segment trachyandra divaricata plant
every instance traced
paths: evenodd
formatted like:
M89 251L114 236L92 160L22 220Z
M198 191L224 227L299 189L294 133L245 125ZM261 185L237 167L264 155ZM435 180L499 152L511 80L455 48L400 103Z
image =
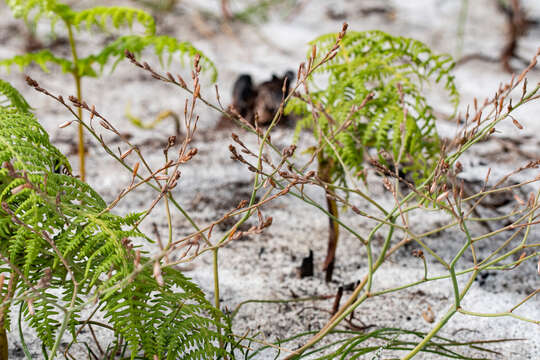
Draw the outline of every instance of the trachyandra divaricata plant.
M415 83L431 78L443 80L451 95L456 95L450 73L451 60L436 55L417 42L380 33L350 33L351 37L379 49L373 62L364 54L366 65L395 70L357 85L352 83L341 93L315 89L310 79L318 70L335 71L335 87L349 80L343 73L364 69L346 66L358 49L344 26L339 34L328 35L327 41L313 44L307 62L299 66L297 80L267 129L257 128L213 102L199 82L205 59L198 54L192 57L192 77L189 81L171 73L161 73L127 50L126 57L137 68L169 86L188 92L183 115L185 137L169 136L160 164L149 163L142 149L124 136L110 119L88 99L53 94L46 86L27 77L27 84L65 109L131 177L113 201L107 204L92 188L69 174L70 165L62 154L52 145L25 100L8 84L0 81L0 154L2 166L0 172L0 255L3 333L0 344L5 344L5 330L12 327L11 310L19 306L22 316L19 321L31 324L44 346L44 357L71 356L71 348L84 345L89 358L197 359L258 359L271 349L276 357L328 359L386 355L386 351L395 351L408 360L421 351L434 356L467 359L455 349L472 346L481 351L490 351L480 342L458 342L440 335L448 321L458 312L472 316L498 317L509 316L539 325L539 321L520 312L521 306L532 299L538 291L528 294L512 308L499 312L477 312L464 307L463 301L477 276L486 271L510 270L530 265L538 256L538 242L532 239L533 227L538 223L539 193L534 193L514 210L495 218L477 218L474 212L488 195L523 188L539 178L508 185L508 178L538 167L539 161L530 162L470 195L465 193L459 174L463 167L459 160L473 145L491 136L500 122L510 119L518 129L522 127L514 112L540 98L539 85L529 89L525 79L537 60L482 104L476 103L464 116L464 126L453 141L441 144L434 131L431 111ZM369 229L360 229L344 217L332 217L339 227L355 238L369 264L348 298L342 302L341 295L277 300L252 299L241 303L231 312L220 310L219 249L247 234L259 234L277 225L262 207L278 198L295 197L331 216L325 204L319 204L305 188L320 188L336 205L352 209L354 214L368 221ZM258 139L258 147L253 150L243 135L232 134L233 143L229 148L233 159L245 165L253 175L252 195L235 206L200 225L175 197L174 189L182 188L182 171L199 153L193 143L199 119L195 110L200 103L236 120ZM340 329L341 324L351 324L352 313L374 298L435 282L447 281L453 288L446 312L435 317L432 329L427 333L404 328L399 322L395 327L358 330ZM233 326L243 306L251 302L283 303L319 300L333 298L333 313L323 328L296 334L274 344L254 331L235 335ZM300 126L313 126L316 144L307 158L298 156L296 144L279 145L273 142L272 131L293 95L305 101L306 116ZM415 244L414 258L423 268L423 276L393 288L374 274L400 252L407 244ZM370 168L378 171L392 204L382 202L355 180L357 171L370 171L360 163L343 161L346 137L370 155ZM213 305L204 293L177 268L205 254L211 255L214 280ZM140 187L149 187L154 196L141 213L119 215L113 212ZM441 256L434 236L450 230L460 235L458 248L450 260ZM156 208L163 205L168 233L163 239L157 229L153 237L140 231L141 224L157 216ZM412 215L428 212L446 213L446 222L428 230L420 230ZM112 331L112 340L94 338L92 343L83 343L81 331L98 327ZM319 154L335 159L333 178L325 179L321 168L314 166ZM191 226L190 233L177 238L172 230L179 217ZM479 259L479 246L489 240L501 245ZM118 138L119 148L112 149L101 134L106 132ZM428 161L419 163L404 154L421 151ZM246 230L240 226L255 214L256 224ZM492 229L481 233L475 223L489 223ZM69 171L60 174L54 171L59 163ZM225 231L217 232L216 225L227 222ZM377 123L388 127L377 136ZM364 210L360 203L371 204L372 211ZM27 352L25 336L20 334L20 341ZM335 181L340 171L346 182ZM436 262L446 272L437 274ZM406 173L417 172L411 181ZM89 113L85 122L81 112ZM105 320L96 320L100 313Z
M513 184L507 182L514 177L538 168L540 161L531 161L493 182L487 174L483 187L474 194L465 194L463 180L457 175L464 169L459 158L477 143L490 138L502 121L511 121L519 131L524 128L515 115L517 109L531 104L540 98L540 83L530 88L525 77L536 65L540 50L525 70L500 87L494 95L480 104L476 100L463 117L464 126L453 140L437 145L431 108L425 103L419 89L410 85L411 76L422 83L424 77L434 76L435 80L443 80L452 98L458 99L451 73L452 61L446 56L399 57L410 52L419 54L430 50L414 40L397 39L379 32L353 33L352 38L360 44L356 50L366 58L357 59L347 46L345 28L341 33L327 36L322 53L316 41L306 63L299 66L298 81L292 92L303 101L289 105L305 116L300 128L308 121L313 128L317 143L307 163L296 164L290 154L282 161L274 163L262 154L267 150L276 148L269 135L281 115L277 113L271 126L265 133L258 132L261 143L258 162L251 162L233 153L233 158L243 163L256 173L260 184L270 184L278 189L288 188L288 196L296 197L328 214L332 214L303 190L309 185L321 187L328 198L352 210L356 215L375 223L365 236L341 218L331 217L343 230L354 236L365 249L368 267L350 297L341 305L338 291L332 317L319 331L303 334L309 338L286 358L291 359L326 351L329 339L338 325L343 323L363 304L374 297L393 293L434 281L450 281L453 291L453 299L428 334L414 334L422 339L410 347L390 336L383 337L389 349L407 350L403 359L410 359L421 351L430 351L441 330L456 313L482 317L510 317L540 325L540 321L518 313L521 307L536 296L538 289L528 294L512 308L497 312L478 312L463 308L462 302L479 274L486 271L507 270L533 263L539 257L538 243L532 235L534 226L539 223L539 193L530 193L526 201L520 200L518 209L494 218L477 218L476 211L487 196L522 189L526 191L527 185L540 180L539 175ZM424 277L391 289L379 284L374 276L378 269L411 242L419 248L412 254L424 264ZM357 161L346 163L345 156L363 156L370 147L378 149L378 156L370 159L370 166L383 176L382 183L396 203L391 207L384 206L355 182L351 180L362 165ZM462 240L456 253L449 259L444 259L430 239L451 229L459 233ZM427 212L442 212L451 218L445 224L428 231L415 231L416 224L410 221L411 215ZM373 351L363 343L374 334L352 337L335 352L322 358L340 355L360 355ZM320 153L335 160L335 177L325 181L324 173L305 172ZM310 85L310 77L320 68L326 68L332 86L319 91ZM489 241L499 245L488 254L478 258L478 248ZM372 72L372 77L355 85L353 75L366 69ZM443 275L435 275L429 267L434 261L448 271ZM356 205L359 200L371 204L376 212L366 212ZM378 94L383 94L394 101L371 104ZM486 233L478 232L477 223L491 225ZM381 247L375 244L374 240L380 234L384 240ZM415 162L418 152L430 162ZM374 61L370 59L369 45L375 46ZM417 172L411 181L406 176L406 170ZM335 185L338 175L349 182ZM404 85L418 97L405 95ZM358 112L360 120L355 128L353 120ZM410 156L405 156L408 146L413 146ZM398 331L404 336L412 334L403 329ZM421 131L426 131L432 135L424 138ZM305 90L304 95L295 90L301 87ZM431 60L436 70L429 70ZM371 39L382 39L381 45ZM400 191L400 185L405 186L406 192ZM303 179L302 174L312 175ZM470 261L464 256L470 254Z
M67 32L71 57L67 58L55 54L47 49L15 56L10 59L0 59L0 66L9 70L14 67L24 70L33 63L39 65L43 71L48 72L48 67L52 65L59 66L63 73L70 74L73 78L78 99L82 99L83 88L82 79L88 77L99 77L106 65L113 62L113 70L122 59L126 50L139 55L144 49L152 47L161 60L165 55L170 61L177 52L183 63L185 58L192 59L197 53L201 58L200 63L203 68L212 74L212 80L216 80L217 72L213 63L189 42L181 41L169 36L156 34L155 22L153 17L148 13L142 10L128 7L106 7L100 6L76 11L66 4L56 0L5 0L15 17L22 18L29 24L34 26L45 18L51 23L51 33L55 35L57 25L61 23ZM139 25L143 29L137 34L119 36L98 51L84 57L80 55L81 51L77 33L84 30L91 32L98 30L105 34L111 34L113 30L127 27L133 32L133 25ZM85 151L83 125L79 122L78 131L78 150L80 178L85 181ZM82 111L77 116L82 119Z

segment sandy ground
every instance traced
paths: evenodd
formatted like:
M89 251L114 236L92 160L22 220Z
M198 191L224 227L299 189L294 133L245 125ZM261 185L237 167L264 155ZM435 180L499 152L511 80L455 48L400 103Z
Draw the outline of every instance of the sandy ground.
M169 13L159 15L158 32L192 42L216 63L219 74L218 83L224 104L229 103L232 84L237 75L248 71L257 82L296 67L304 60L308 41L323 33L338 31L345 19L353 30L378 29L421 40L438 52L456 53L460 0L407 1L307 1L293 13L272 12L269 20L257 26L236 22L225 27L214 19L201 17L200 8L217 12L216 1L205 0L186 5L182 2ZM364 275L367 262L364 250L352 236L344 232L338 250L334 281L326 285L321 269L326 247L327 221L324 214L298 200L289 198L276 201L263 208L264 215L274 219L271 229L258 236L250 236L231 243L220 252L221 303L230 310L247 299L280 299L335 294L338 286L356 281ZM230 160L227 148L232 130L239 133L253 147L257 140L239 129L213 131L220 115L199 105L200 133L193 142L200 154L182 170L182 177L174 195L200 224L208 224L249 195L251 175L245 168ZM150 163L156 166L163 161L161 146L173 130L172 124L161 124L152 131L139 130L124 116L128 102L132 113L147 121L164 109L181 112L186 94L173 87L157 82L124 60L111 75L106 69L102 78L84 80L84 98L119 128L132 136L132 142L140 144ZM356 312L356 318L363 323L377 327L398 327L429 332L432 326L421 314L431 308L437 322L453 301L450 280L442 280L366 301ZM539 157L540 103L521 110L519 120L526 128L520 132L511 124L500 126L498 138L475 147L463 160L468 179L483 179L490 166L494 179L519 165ZM524 340L489 345L503 355L487 354L488 358L513 359L536 359L540 351L539 326L509 318L475 318L455 315L439 335L462 340L519 338ZM249 329L274 340L321 327L329 317L332 300L284 305L266 304L248 304L241 309L233 327L240 334ZM512 271L486 273L473 286L463 306L472 311L499 312L508 310L540 285L535 261L531 261ZM470 1L462 54L479 53L494 57L500 53L506 35L504 19L490 0ZM69 116L59 105L27 89L20 74L2 72L1 76L19 88L28 99L56 145L69 156L76 171L74 128L58 129ZM474 97L483 98L494 93L500 83L511 78L498 63L471 61L457 68L455 74L463 109ZM111 201L131 178L93 140L89 140L88 181L107 201ZM376 273L375 290L389 288L419 279L423 272L422 263L410 255L413 245L401 251ZM12 20L3 2L0 6L0 59L23 52L26 31L21 21ZM70 78L54 70L47 75L34 68L27 72L49 90L66 96L74 93ZM213 297L211 255L204 255L190 265L188 274L205 290L209 298ZM448 231L430 239L432 247L447 260L462 244L460 233ZM144 209L155 195L149 190L141 189L129 199L120 203L116 211L122 213ZM524 58L531 58L540 44L540 27L535 27L521 40L518 52ZM411 218L417 232L428 230L444 223L445 217L416 212ZM298 280L295 269L311 249L315 255L315 277ZM443 118L453 112L439 88L427 89L434 106ZM86 53L105 42L105 37L82 32L80 51ZM164 235L166 231L165 210L159 206L143 229L150 233L154 221ZM382 203L390 207L393 200L374 177L368 190ZM537 296L521 307L519 313L533 319L540 319L540 300ZM363 235L367 235L371 224L346 211L343 219ZM179 237L191 233L190 224L177 213L174 217L174 236ZM9 339L13 358L23 358L15 325ZM290 129L278 129L272 137L280 145L290 144L292 137ZM531 18L540 19L540 2L523 1ZM26 339L36 357L40 357L39 344L30 330L24 329ZM452 136L456 130L452 123L440 119L438 126L442 136ZM214 90L206 78L202 93L213 99ZM430 274L444 274L444 269L430 260ZM496 246L497 240L478 249L483 255ZM388 13L365 13L374 6L389 9ZM314 198L323 203L321 190L308 190ZM144 59L159 68L158 59L148 54ZM516 141L521 152L503 150ZM529 83L540 81L540 72L532 72ZM357 206L369 211L374 209L359 201ZM92 1L80 1L78 6L91 6ZM105 344L110 334L99 333ZM531 242L538 242L539 236L533 232ZM419 355L418 358L432 359L435 355ZM307 133L301 144L310 144ZM382 351L381 359L393 355ZM171 69L177 71L179 64L174 62ZM478 233L485 230L479 227L472 230ZM269 352L260 358L273 358ZM297 162L306 158L298 155ZM60 47L55 51L69 51Z

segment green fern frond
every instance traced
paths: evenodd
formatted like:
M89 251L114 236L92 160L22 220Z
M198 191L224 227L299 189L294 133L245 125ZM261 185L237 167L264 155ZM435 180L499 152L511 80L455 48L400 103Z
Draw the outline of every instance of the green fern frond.
M172 37L166 36L144 36L130 35L120 37L110 44L101 50L98 54L90 56L80 61L88 64L97 63L102 67L109 62L111 58L115 58L115 62L113 68L117 63L125 58L125 51L127 50L139 56L147 47L153 47L155 53L163 64L164 60L163 57L167 55L167 63L171 62L175 54L179 53L179 59L183 65L186 59L192 61L195 55L200 55L200 63L203 71L210 71L213 83L217 78L217 71L216 67L212 61L198 49L188 42L178 40Z
M9 6L12 11L14 16L18 18L22 18L27 21L31 20L35 22L39 20L44 15L50 18L57 18L59 10L66 7L60 7L56 0L6 0L7 5Z
M73 63L66 59L58 57L48 50L41 50L43 51L14 56L13 58L0 60L0 67L4 67L8 71L10 71L12 67L17 66L21 72L22 71L33 63L39 65L44 72L49 72L48 65L59 65L63 73L73 72Z
M438 150L438 138L435 126L435 118L422 93L422 87L431 80L444 85L452 103L457 106L459 97L451 71L454 65L450 56L434 54L425 44L413 39L393 36L380 31L369 31L365 32L348 32L342 40L336 56L316 70L316 74L326 74L328 78L327 86L321 89L315 78L309 79L313 90L311 95L315 103L322 105L337 123L334 128L339 127L348 117L352 108L361 104L368 94L373 94L374 98L352 116L353 124L347 129L348 137L336 139L345 146L337 146L338 155L348 167L356 171L361 170L364 151L366 147L385 150L397 159L402 148L405 154L414 154L418 161L413 164L406 164L416 178L428 169ZM318 131L307 105L297 101L291 101L286 110L303 114L303 118L298 124L297 130L308 127L314 129L314 135L318 137ZM316 45L319 55L315 62L320 61L322 56L330 51L336 42L337 34L326 34L311 42ZM318 126L326 133L332 126L325 117L319 117ZM344 170L337 166L333 171L335 180L344 181ZM329 145L322 150L326 157L334 158L337 156ZM402 156L401 162L410 161L406 156ZM380 156L380 162L389 163L386 159ZM405 118L403 108L408 110ZM403 94L403 104L399 91Z
M200 63L204 71L210 71L213 83L217 79L217 69L211 60L189 42L184 42L168 36L155 36L155 25L154 18L145 11L127 7L97 7L75 12L68 6L52 0L9 0L8 4L16 16L26 18L32 18L35 23L43 14L53 19L53 24L60 19L69 27L79 29L84 26L89 32L92 26L97 26L104 32L127 25L131 29L135 21L141 24L145 31L145 36L132 35L120 37L105 47L98 53L77 60L76 64L67 59L56 56L48 50L19 55L9 59L0 60L0 66L10 71L12 67L18 66L21 71L34 63L40 66L44 72L48 72L48 66L52 64L59 66L64 73L75 73L79 76L97 77L109 61L114 61L113 70L118 63L125 58L125 49L139 55L146 48L153 47L163 65L163 57L167 55L169 64L175 54L179 54L180 61L183 65L188 58L191 62L196 54L200 55L201 59ZM94 68L97 63L99 69Z
M39 339L43 342L46 347L51 348L53 347L55 340L55 333L60 324L58 320L58 310L51 304L57 301L57 296L45 291L43 291L38 298L33 299L32 305L34 309L34 315L30 315L28 307L26 307L23 313L25 318L27 319L30 326L36 329Z
M28 112L32 109L23 96L10 84L4 80L0 79L0 106L11 107L15 108L21 112Z
M104 294L103 300L105 315L129 344L132 352L132 359L141 348L146 358L151 358L156 355L161 359L201 359L218 358L218 355L225 355L224 351L219 348L219 342L224 340L220 332L222 326L219 320L223 315L206 300L202 291L179 272L169 268L163 268L163 279L165 283L175 287L173 292L170 288L160 287L152 276L151 267L145 267L143 271L132 281L120 290L109 294Z
M21 113L17 109L9 108L0 108L1 112L0 119L0 163L11 162L15 168L19 168L29 173L43 171L45 165L49 171L53 173L55 166L55 161L59 161L62 165L66 166L70 169L69 164L64 155L49 143L47 133L36 120L32 114L27 112Z
M135 20L139 23L144 26L146 35L150 36L155 34L155 25L154 18L149 14L143 10L126 7L95 7L74 13L70 23L79 29L85 23L87 31L90 31L92 26L95 25L100 27L102 31L107 32L110 28L107 21L110 19L112 26L116 28L126 25L131 29Z
M85 25L86 30L90 31L93 25L100 27L102 31L106 32L113 28L119 28L125 25L132 27L135 20L144 27L146 35L151 35L155 34L155 23L153 17L145 11L138 9L126 7L108 7L100 6L79 11L74 11L67 5L54 0L7 0L8 5L12 11L15 17L23 18L27 21L31 21L35 23L43 16L51 19L54 30L54 25L58 20L62 20L67 26L73 26L78 29ZM112 26L109 26L109 19Z
M294 10L297 4L298 0L258 0L247 5L240 11L233 14L234 18L245 22L252 23L259 23L262 21L268 21L270 13L275 13L275 11L278 6L282 8L283 12L289 12Z

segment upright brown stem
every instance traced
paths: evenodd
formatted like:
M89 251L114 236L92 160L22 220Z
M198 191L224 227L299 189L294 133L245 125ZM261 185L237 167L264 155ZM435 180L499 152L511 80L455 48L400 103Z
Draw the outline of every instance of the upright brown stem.
M7 333L6 329L5 324L6 317L9 310L9 305L2 305L0 308L0 360L8 360L9 355L8 348L8 344ZM12 285L17 282L18 276L11 271L10 278L8 288L6 294L0 297L0 301L5 304L7 300L12 298L15 286ZM0 286L0 293L2 293L3 287L3 280Z
M323 268L326 271L325 282L331 282L335 263L335 255L336 253L339 234L339 224L334 219L329 217L329 233L327 253ZM337 218L338 216L338 211L337 204L335 200L327 197L327 202L328 210L330 214Z
M0 315L0 360L8 360L8 346L7 333L4 324L4 308L2 308L2 312Z
M511 74L513 71L510 62L513 58L517 57L516 51L518 47L519 37L525 34L527 26L527 22L521 7L520 0L512 0L510 3L510 7L507 12L508 32L509 39L508 40L502 51L501 59L504 69Z
M229 1L227 0L221 0L221 5L223 17L226 19L224 20L228 20L232 19L232 15L231 11L229 7Z
M335 199L326 191L327 206L329 214L335 218L329 217L329 232L327 253L323 268L326 272L325 279L326 282L330 282L332 279L335 262L335 255L336 253L339 235L339 224L335 219L339 216L337 203ZM333 160L325 158L321 152L318 158L318 172L321 180L328 184L332 184L331 173L333 165Z

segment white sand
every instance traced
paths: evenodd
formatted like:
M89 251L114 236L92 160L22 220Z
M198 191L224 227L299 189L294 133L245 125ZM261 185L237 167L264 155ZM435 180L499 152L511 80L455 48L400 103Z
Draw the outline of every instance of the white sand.
M158 31L192 42L214 61L219 71L219 84L224 105L229 103L232 83L239 73L250 72L258 82L296 66L305 59L306 43L320 34L339 31L343 20L348 20L350 30L378 29L424 41L437 52L455 52L460 1L378 1L314 0L288 18L273 13L269 22L257 26L233 24L228 32L211 19L205 24L216 35L209 38L201 35L194 23L195 6L180 6L159 20ZM318 210L292 198L278 200L263 208L264 215L274 217L273 226L261 235L233 242L220 251L220 279L222 305L230 309L247 299L288 299L294 294L301 297L335 293L339 285L350 283L365 275L367 262L364 248L344 230L338 249L334 282L325 285L321 268L326 248L327 218ZM212 131L220 115L199 105L201 135L193 143L200 150L195 159L182 169L182 177L173 194L200 224L209 224L250 193L251 172L229 159L230 131ZM101 79L84 79L84 98L119 128L133 136L132 141L141 145L150 163L156 166L164 160L159 144L174 132L172 124L162 124L152 131L140 131L125 118L125 106L130 101L132 113L149 122L162 109L181 111L186 94L176 88L157 82L124 60L111 75L106 70ZM398 327L429 332L433 325L424 320L421 313L431 308L437 322L452 304L453 298L450 280L441 280L366 301L356 312L357 319L377 327ZM489 358L520 359L537 359L540 352L539 326L509 318L480 318L457 315L440 332L441 336L463 340L522 338L526 340L493 344L487 347L504 355L486 354ZM239 335L247 330L260 331L270 340L291 336L302 331L318 329L326 323L332 300L284 305L250 304L243 307L235 320L235 329ZM536 272L536 261L529 261L513 271L493 272L482 282L476 281L464 301L463 307L471 311L490 312L507 311L540 285L540 277ZM479 52L496 58L504 45L505 22L490 0L471 1L466 25L463 53ZM456 69L455 76L462 98L461 110L476 97L482 98L493 95L500 82L510 80L499 63L472 61ZM19 88L31 104L56 145L67 154L75 137L75 128L58 129L57 125L69 119L69 114L59 105L27 88L18 72L7 75L2 71L1 76ZM473 148L463 161L468 179L483 179L489 167L493 167L493 179L530 160L515 153L501 154L501 144L493 140ZM88 161L88 181L108 202L130 181L130 175L91 140ZM420 279L423 273L422 262L409 255L414 245L401 251L376 273L375 290L389 288ZM520 149L538 157L540 102L520 111L519 120L526 128L520 132L510 123L497 128L501 137L523 141ZM1 3L0 35L11 25L22 31L0 40L0 59L24 51L23 24L10 18L6 6ZM32 69L27 72L50 91L66 96L75 93L70 77L55 70L48 74ZM208 253L193 263L193 270L188 273L205 291L210 299L214 296L211 257ZM429 244L447 261L464 242L460 233L448 230L429 240ZM116 207L117 214L144 209L156 195L147 189L142 189ZM442 225L447 217L426 213L411 215L414 231L420 232ZM520 41L519 54L529 59L540 45L540 27L535 27ZM297 280L295 268L310 249L315 252L315 278ZM342 218L362 235L367 235L372 224L347 211ZM540 319L540 300L537 296L521 307L518 313L536 320ZM453 111L439 89L431 89L430 97L435 108L445 115ZM157 222L163 235L166 230L165 210L159 206L142 229L151 233L151 222ZM375 178L370 190L376 199L390 207L392 200ZM90 38L83 31L80 49L84 54L102 44L103 37ZM16 324L9 336L12 359L22 358ZM395 12L390 16L376 14L364 17L359 10L373 6L388 6ZM191 229L186 219L175 213L175 238L190 233ZM33 354L40 359L40 345L32 331L25 328L25 336ZM283 146L291 141L290 130L278 129L273 138ZM540 2L524 1L530 17L540 19ZM439 128L443 136L454 135L455 126L441 119ZM430 275L444 274L444 269L429 259ZM480 256L484 256L497 245L488 242L479 246ZM326 14L329 8L346 15L344 19L332 20ZM203 95L214 100L214 88L205 85ZM307 190L322 204L324 199L320 190ZM246 138L253 147L256 139L240 130L233 130ZM531 73L529 84L540 81L540 72ZM216 8L216 1L205 0L200 6ZM144 59L159 68L157 60L149 54ZM367 211L375 210L357 200L357 206ZM530 242L538 243L539 236L532 231ZM100 332L104 345L111 333ZM416 358L435 359L436 355L420 355ZM76 156L69 154L76 173ZM477 234L485 230L479 227L472 227ZM179 64L175 62L171 69L176 72ZM383 351L381 359L391 355Z

